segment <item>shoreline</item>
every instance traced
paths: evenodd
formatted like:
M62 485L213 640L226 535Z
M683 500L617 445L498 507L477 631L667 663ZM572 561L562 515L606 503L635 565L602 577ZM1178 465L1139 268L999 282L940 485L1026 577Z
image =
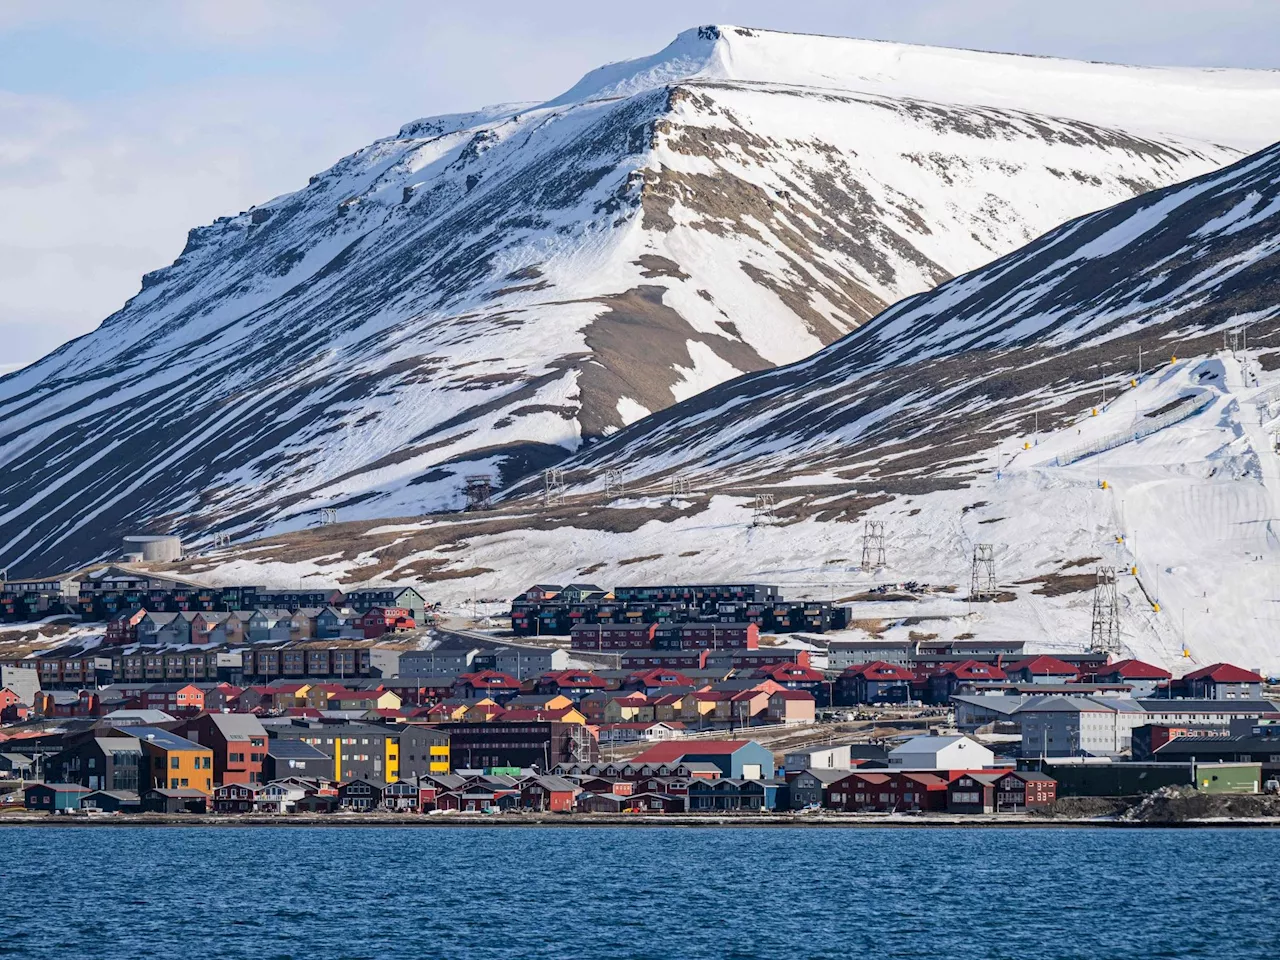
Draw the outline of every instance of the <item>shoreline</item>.
M720 828L832 828L909 829L967 828L980 829L1021 828L1280 828L1280 817L1164 820L1052 817L1033 815L934 815L890 817L867 815L665 815L655 816L599 814L503 815L459 815L437 816L415 814L393 815L343 814L295 815L110 814L91 816L37 814L0 816L0 829L7 827L281 827L380 828L521 827L554 828L671 827L695 829Z

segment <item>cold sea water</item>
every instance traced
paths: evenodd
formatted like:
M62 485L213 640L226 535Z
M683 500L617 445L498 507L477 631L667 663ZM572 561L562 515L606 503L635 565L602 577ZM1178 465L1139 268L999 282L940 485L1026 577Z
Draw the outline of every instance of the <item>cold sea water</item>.
M0 828L0 958L251 958L255 960L371 958L576 958L851 958L1231 958L1275 957L1280 931L1280 898L1274 878L1280 858L1280 831L1265 829L1110 829L596 828L126 827Z

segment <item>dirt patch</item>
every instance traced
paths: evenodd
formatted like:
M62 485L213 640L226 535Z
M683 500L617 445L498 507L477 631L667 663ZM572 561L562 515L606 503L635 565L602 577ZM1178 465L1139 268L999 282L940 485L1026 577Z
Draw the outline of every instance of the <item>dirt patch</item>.
M618 562L618 566L625 566L655 560L662 559L663 555L659 554L648 555L624 559Z
M1101 561L1103 557L1097 556L1089 556L1065 563L1061 566L1063 570L1077 567L1093 565Z
M1053 597L1091 591L1096 587L1097 575L1093 573L1085 574L1069 574L1053 573L1016 582L1020 585L1039 584L1032 594Z
M599 571L608 564L601 562L589 566L579 571L578 577L584 577Z
M861 630L878 638L882 636L888 627L887 621L880 619L851 619L849 622L849 627Z
M641 276L647 279L658 277L668 277L680 280L688 279L689 275L681 270L678 264L667 258L652 254L642 254L633 264L643 267Z
M919 598L913 595L902 593L883 593L866 592L839 599L838 603L863 602L918 602Z

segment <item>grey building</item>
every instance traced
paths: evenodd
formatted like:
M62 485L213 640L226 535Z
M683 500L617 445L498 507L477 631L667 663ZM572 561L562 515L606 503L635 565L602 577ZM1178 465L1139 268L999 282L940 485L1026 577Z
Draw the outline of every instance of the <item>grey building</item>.
M1115 757L1130 751L1133 729L1151 721L1141 703L1132 699L1071 696L1050 696L1028 699L1014 714L1021 726L1023 756L1080 756Z
M327 754L316 747L299 739L280 739L272 737L269 741L263 761L263 782L269 782L290 777L332 780L334 773L334 762L332 754Z
M850 769L812 769L806 770L791 779L790 784L790 805L792 809L801 809L813 805L821 805L825 802L826 789L830 784L849 775Z
M98 736L86 738L49 758L44 765L45 780L82 785L93 790L125 791L136 793L139 788L140 769L142 764L142 747L137 738L121 736Z

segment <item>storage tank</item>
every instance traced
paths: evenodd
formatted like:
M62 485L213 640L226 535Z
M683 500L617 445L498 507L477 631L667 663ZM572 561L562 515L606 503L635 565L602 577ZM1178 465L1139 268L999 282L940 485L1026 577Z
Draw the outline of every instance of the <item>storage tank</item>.
M178 536L168 535L136 535L124 537L124 553L126 557L140 554L143 562L167 562L180 560L184 554L181 540Z

